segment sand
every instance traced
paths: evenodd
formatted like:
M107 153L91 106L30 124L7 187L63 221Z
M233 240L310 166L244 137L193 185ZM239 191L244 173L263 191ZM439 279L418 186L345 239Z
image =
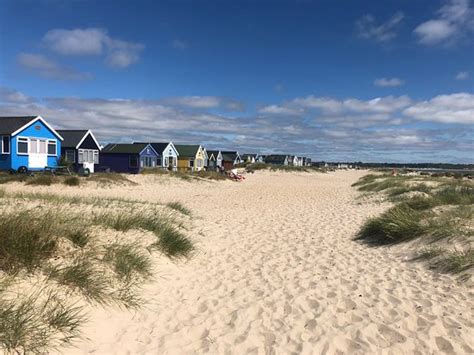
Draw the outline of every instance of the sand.
M362 223L369 217L381 213L389 205L357 201L358 192L350 186L365 172L345 171L326 174L260 172L248 176L244 182L190 182L153 176L132 177L139 185L101 189L87 187L80 190L80 194L116 196L164 202L179 201L193 211L193 218L186 227L198 247L197 253L188 262L172 262L162 256L155 259L156 280L144 286L142 295L149 302L139 311L114 309L90 308L90 322L84 330L86 339L63 353L130 354L193 354L200 353L223 354L395 354L473 353L473 291L451 276L437 275L421 264L409 261L404 248L370 248L352 240ZM50 187L45 189L67 193L78 188Z

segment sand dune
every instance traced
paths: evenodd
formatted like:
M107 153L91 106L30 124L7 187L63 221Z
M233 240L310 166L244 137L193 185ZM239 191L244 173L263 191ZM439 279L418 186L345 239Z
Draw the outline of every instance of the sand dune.
M80 194L103 194L157 201L180 201L193 210L194 218L188 228L199 249L195 256L187 262L173 263L164 258L156 261L156 281L145 287L143 293L149 302L144 308L134 312L111 309L92 309L90 323L84 333L89 340L78 344L78 349L68 349L66 353L128 354L190 354L201 353L224 354L365 354L370 353L397 354L468 353L473 352L472 291L456 282L453 277L436 275L420 264L404 261L402 248L369 248L354 242L352 238L365 219L383 211L387 206L380 204L360 204L355 199L358 194L351 186L364 172L340 172L327 174L305 173L297 174L258 172L242 183L224 182L186 182L151 176L133 177L140 185L97 190L87 186Z

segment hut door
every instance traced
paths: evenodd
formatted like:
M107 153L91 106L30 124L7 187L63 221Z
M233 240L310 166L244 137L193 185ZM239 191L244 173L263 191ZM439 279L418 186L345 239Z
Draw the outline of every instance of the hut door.
M34 138L31 138L29 148L29 160L28 162L29 168L39 168L44 169L47 165L47 144L46 140L42 140Z

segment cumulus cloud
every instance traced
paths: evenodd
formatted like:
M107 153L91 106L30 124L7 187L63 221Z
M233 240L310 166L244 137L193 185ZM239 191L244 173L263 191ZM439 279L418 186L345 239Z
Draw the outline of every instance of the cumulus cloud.
M99 55L106 54L105 62L110 66L116 68L125 68L138 61L141 53L144 48L144 44L121 40L111 37L108 33L106 29L96 28L86 28L84 29L74 29L70 30L64 29L54 29L47 32L43 38L43 44L51 50L59 54L67 56L88 55Z
M105 43L108 38L107 32L105 29L95 28L88 28L84 29L75 29L71 30L61 29L54 29L47 32L43 38L43 42L47 47L56 52L63 55L98 55L102 53Z
M377 78L379 79L375 79L374 84L375 86L384 87L398 87L404 85L404 81L398 78Z
M160 101L165 104L187 108L198 109L218 109L218 108L230 111L242 111L245 107L243 103L237 100L216 96L183 96L181 97L176 97L161 99Z
M373 15L368 14L357 20L355 25L357 34L360 38L367 39L372 39L379 42L387 42L393 39L397 36L397 32L404 18L404 14L401 12L397 12L389 19L383 23L378 23Z
M467 93L455 93L457 94L441 95L435 97L430 100L419 102L404 110L405 114L417 119L435 122L448 123L474 124L474 95Z
M214 113L227 101L238 101L233 99L210 96L189 96L148 100L126 99L93 99L73 97L34 98L12 89L2 88L0 92L0 108L3 115L17 115L40 114L56 127L66 129L91 128L102 143L161 140L172 140L178 143L200 143L210 148L237 149L242 152L284 153L310 156L314 159L351 160L392 160L403 155L405 161L427 157L436 159L442 155L442 160L455 161L472 160L468 153L472 143L472 130L469 125L456 126L445 123L473 123L464 119L470 114L460 112L472 110L473 96L466 93L439 96L425 101L415 101L403 96L395 97L390 96L368 100L353 98L341 99L310 96L295 99L278 104L263 106L265 113L256 115L250 110L236 114ZM431 117L436 121L439 115L445 118L451 115L451 119L437 123L430 129L416 128L415 122ZM281 110L296 110L300 113L289 120Z
M25 104L30 103L35 101L34 98L28 96L16 90L11 89L4 87L0 87L0 102L6 103L19 104Z
M302 114L302 111L295 109L287 107L276 105L268 105L270 106L265 106L259 109L258 113L262 114L281 115L288 115L286 116L298 115Z
M40 54L24 53L20 53L17 57L17 62L21 67L46 79L65 80L84 80L91 79L92 75L89 73L80 72L72 68L60 64L54 61L49 59L45 56Z
M341 100L325 97L316 97L311 95L306 97L294 99L286 104L286 106L307 109L319 109L326 113L330 113L339 114L343 112L374 113L388 113L396 111L408 106L411 102L410 98L406 96L398 96L400 97L389 96L376 98L369 100L363 100L352 98Z
M462 72L457 73L455 77L456 80L467 80L469 77L469 72L465 71L460 71Z
M474 11L470 5L470 0L450 0L438 10L437 17L422 23L414 29L414 33L418 38L419 42L426 45L449 44L466 33L474 31Z

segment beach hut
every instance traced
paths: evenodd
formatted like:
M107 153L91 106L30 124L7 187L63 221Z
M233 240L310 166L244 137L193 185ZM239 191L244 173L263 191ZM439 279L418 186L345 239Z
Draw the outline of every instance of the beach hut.
M205 155L203 147L200 145L175 145L176 149L178 153L178 170L184 170L199 171L203 169L204 165Z
M92 173L95 171L95 167L99 164L99 154L101 147L93 134L90 130L58 130L58 132L64 139L61 146L61 158L73 166L76 171L82 168L86 171Z
M61 144L64 138L55 130L40 116L17 116L13 117L0 117L0 136L1 140L0 161L0 170L6 170L22 172L41 170L48 168L56 168L58 165L58 160L61 150Z
M265 158L266 156L261 154L257 154L256 161L258 163L265 163Z
M249 154L243 154L241 157L242 161L245 163L255 163L257 161L258 155L259 154L251 154L247 153Z
M215 170L221 167L222 165L222 155L221 151L217 150L209 150L207 151L208 157L208 169L211 170Z
M159 142L155 143L151 142L153 143L149 143L159 155L157 159L157 167L161 167L169 170L173 170L173 171L177 170L178 160L179 153L176 148L172 142ZM147 144L145 143L140 143L136 142L133 144Z
M159 155L152 146L151 144L145 143L139 144L109 144L103 148L101 152L100 165L100 170L109 170L114 172L137 173L141 172L144 169L157 167L157 162Z
M280 165L289 165L289 156L285 155L277 154L273 154L275 155L267 155L265 158L265 163L269 164Z
M242 161L240 156L238 152L236 151L223 151L221 152L222 156L222 166L223 166L225 170L229 170L233 169L236 165L241 163Z
M209 160L209 156L207 152L206 148L203 147L204 163L204 165L203 163L205 169L207 169Z

